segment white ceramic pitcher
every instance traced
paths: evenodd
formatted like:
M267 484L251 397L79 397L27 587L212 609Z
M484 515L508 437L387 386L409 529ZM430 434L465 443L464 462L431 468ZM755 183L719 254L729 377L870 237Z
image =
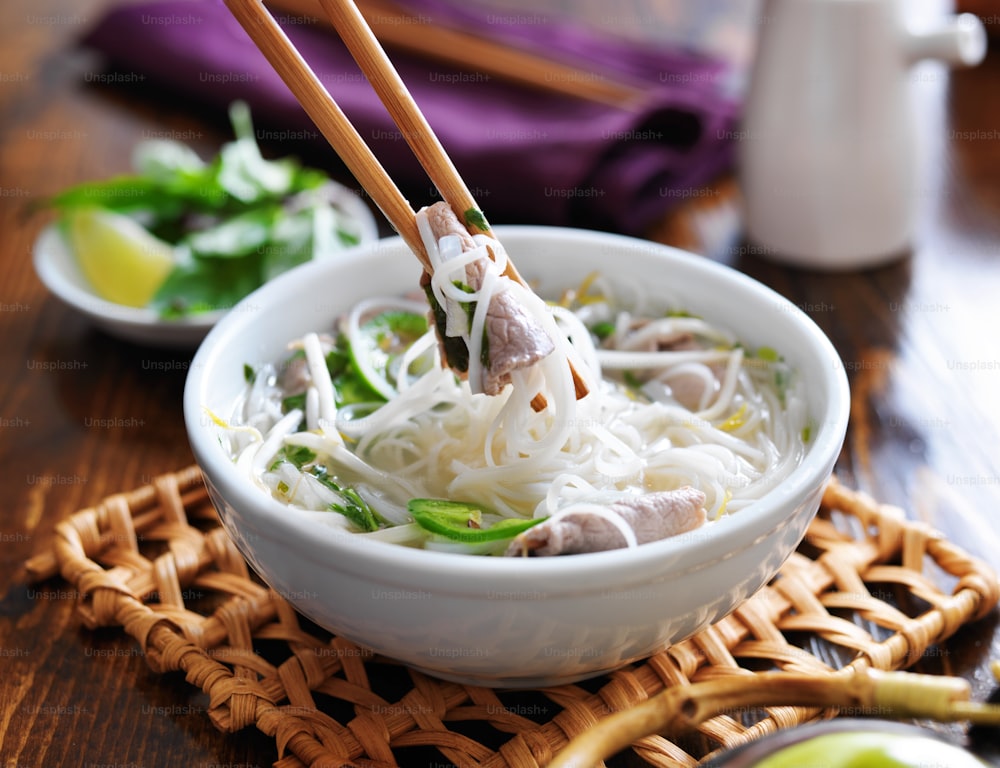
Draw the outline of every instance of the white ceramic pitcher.
M986 53L986 35L980 19L967 13L946 17L938 28L914 33L905 23L902 0L764 0L760 17L758 48L749 83L740 146L740 178L745 208L746 238L756 251L772 259L823 269L854 269L878 265L904 255L912 247L919 161L908 78L909 68L918 60L932 58L957 66L977 65Z

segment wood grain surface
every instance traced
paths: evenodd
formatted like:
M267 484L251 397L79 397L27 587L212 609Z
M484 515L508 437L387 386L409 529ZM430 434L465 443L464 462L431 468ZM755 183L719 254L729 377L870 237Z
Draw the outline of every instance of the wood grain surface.
M220 735L205 716L206 705L184 681L151 673L127 637L82 629L62 581L27 584L20 570L24 560L45 548L55 522L113 492L140 486L157 474L182 468L192 461L182 421L181 394L191 353L152 350L111 338L79 318L45 290L31 267L31 245L48 216L33 206L67 185L128 170L130 147L149 136L180 138L207 156L229 137L223 115L203 114L144 83L107 83L92 56L73 43L101 14L105 0L35 0L3 4L0 14L0 486L0 757L5 768L45 766L195 766L266 766L278 759L273 743L258 732ZM727 177L665 216L648 236L734 266L780 291L815 319L839 349L853 387L853 419L837 470L845 481L937 527L959 545L1000 569L1000 98L1000 51L993 50L982 67L950 74L933 67L915 69L913 81L925 151L921 168L921 218L912 253L895 263L869 272L834 275L793 269L770 262L741 237L739 192L733 179ZM917 668L967 677L978 700L995 690L987 664L1000 656L1000 620L995 612L922 660Z

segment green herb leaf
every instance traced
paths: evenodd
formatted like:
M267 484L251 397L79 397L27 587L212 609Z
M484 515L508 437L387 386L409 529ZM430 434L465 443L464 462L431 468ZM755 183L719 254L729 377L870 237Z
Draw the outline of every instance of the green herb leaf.
M332 379L336 379L349 371L351 367L351 356L347 348L347 342L345 337L339 336L334 347L327 354L325 360L328 371Z
M315 206L290 215L276 217L271 230L269 240L262 248L262 261L263 279L268 280L297 265L308 262L318 256L316 239L316 235L323 225L316 219L322 219L326 213L330 213L330 209L320 206ZM328 232L333 233L332 227Z
M397 311L380 313L362 325L360 337L357 344L351 347L350 352L355 370L362 370L357 362L361 355L377 374L393 385L395 381L392 369L396 360L414 341L427 332L428 326L426 317L421 314Z
M445 310L439 303L429 283L424 288L425 295L430 306L435 326L438 333L438 337L442 340L446 362L449 368L458 372L468 371L469 365L468 349L463 339L449 336L445 332L447 325L447 316Z
M615 323L608 321L596 323L590 328L591 331L598 339L603 340L611 336L615 331Z
M207 166L194 150L179 141L164 139L154 139L140 143L133 152L132 165L139 175L164 185L171 185L179 176L186 177L196 176L200 178Z
M490 232L490 227L482 211L476 208L470 208L464 212L464 219L467 226L475 228L483 232Z
M285 445L278 452L271 466L272 470L284 460L294 465L297 469L301 470L307 465L312 463L316 458L316 453L312 450L305 446Z
M642 389L644 382L640 379L636 373L630 370L623 371L622 376L624 384L629 388L637 391Z
M337 204L329 178L320 171L302 167L294 158L264 159L257 144L248 105L236 101L229 109L235 140L223 146L208 164L191 149L177 141L154 139L137 144L132 159L136 174L72 186L48 201L64 218L76 209L98 207L132 216L152 234L182 250L179 265L150 305L164 318L174 318L231 305L264 282L294 266L359 241ZM235 264L197 263L206 260L234 260Z
M345 504L332 504L330 509L347 517L356 527L365 532L371 532L379 529L380 525L374 513L353 488L342 489L342 494L345 498Z
M272 231L280 214L280 208L276 206L270 206L263 208L250 210L227 219L216 225L191 234L185 240L195 258L238 258L262 249L269 243Z
M484 325L482 333L480 352L480 364L485 368L489 368L489 337ZM460 304L466 315L467 328L472 328L478 302L470 301ZM453 281L453 285L458 289L471 294L475 292L471 286L460 281ZM463 371L468 370L468 350L460 339L456 342L465 349L462 356L465 366L457 369ZM442 316L445 314L442 309ZM446 322L446 317L442 322Z
M786 401L787 391L791 384L791 374L790 370L783 366L777 366L774 372L774 384L778 394L780 403L784 406Z
M376 514L354 489L339 485L321 465L315 465L308 471L329 488L341 496L343 502L331 504L330 509L343 515L356 527L364 532L371 532L379 529L380 525L379 520Z
M176 213L183 209L185 201L177 199L157 181L147 178L123 175L102 181L88 182L73 186L56 195L48 201L50 205L64 212L75 209L96 206L123 213L139 211L159 211L168 216Z
M289 396L282 399L281 404L282 413L285 414L293 410L304 410L305 406L306 394L303 392L298 394Z
M150 306L165 318L176 318L195 313L230 308L259 285L259 260L254 253L241 259L189 260L175 267L151 301Z
M294 162L287 160L270 161L263 158L256 141L249 109L244 102L234 102L230 108L230 117L237 140L225 145L219 154L218 183L233 197L245 203L253 203L282 197L293 191L296 166Z

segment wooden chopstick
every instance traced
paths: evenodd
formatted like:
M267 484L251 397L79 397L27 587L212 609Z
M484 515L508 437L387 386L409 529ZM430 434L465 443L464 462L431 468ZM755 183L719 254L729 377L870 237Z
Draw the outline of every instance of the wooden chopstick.
M642 85L537 55L475 33L431 22L409 13L391 0L358 0L358 7L376 36L384 45L472 72L480 73L544 92L554 93L625 109L639 108L648 92ZM272 0L268 5L305 17L315 16L319 9L319 0Z
M372 86L425 171L445 201L473 234L489 234L489 229L479 226L477 221L468 221L464 215L468 210L480 211L471 193L447 154L359 9L352 0L320 0L321 6L361 70Z
M418 231L413 209L330 94L260 0L226 0L227 6L358 180L431 275L433 268ZM352 0L320 0L354 58L444 200L472 233L492 234L474 198L368 25ZM570 361L577 398L587 395L588 388ZM504 274L526 286L509 258ZM537 411L544 407L544 398L539 394L533 403Z
M319 0L332 24L400 130L402 135L444 200L472 234L492 235L491 231L477 203L398 73L371 28L353 0ZM585 396L589 389L571 364L577 398ZM527 286L509 258L504 273L509 278Z
M414 211L379 161L304 59L260 0L226 0L227 7L289 88L298 101L393 227L430 273L433 269L417 228Z
M532 88L622 108L638 107L647 92L640 86L609 78L601 74L540 57L488 38L432 23L420 23L418 18L408 15L394 4L376 0L361 0L360 5L378 37L385 43L405 51L436 59L458 67L480 71ZM412 28L418 25L420 31L414 35Z

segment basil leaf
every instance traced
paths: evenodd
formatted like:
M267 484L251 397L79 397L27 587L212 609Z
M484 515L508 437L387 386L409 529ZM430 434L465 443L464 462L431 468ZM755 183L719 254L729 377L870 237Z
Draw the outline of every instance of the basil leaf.
M167 215L174 214L182 210L185 203L176 199L156 181L142 177L128 176L119 176L103 181L82 183L66 189L49 200L49 204L63 211L86 207L102 207L113 211L126 213L138 211L160 211Z
M175 267L152 299L150 306L166 319L181 317L189 314L230 308L259 285L259 259L255 253L241 259L191 260Z

